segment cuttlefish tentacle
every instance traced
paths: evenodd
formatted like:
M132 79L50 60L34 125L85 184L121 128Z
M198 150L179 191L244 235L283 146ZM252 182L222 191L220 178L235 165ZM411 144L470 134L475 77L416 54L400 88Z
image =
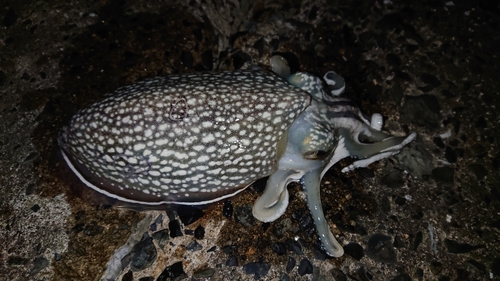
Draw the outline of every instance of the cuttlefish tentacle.
M297 181L301 177L296 171L290 170L279 170L270 176L263 194L258 198L253 206L253 210L252 210L254 217L263 222L270 222L275 220L281 216L285 211L288 205L288 199L289 197L287 187L288 184L293 181Z
M335 238L324 216L320 195L321 169L315 169L310 171L309 171L302 177L301 182L306 193L308 207L312 216L323 248L328 255L335 257L339 257L343 255L344 251L343 247L338 242Z

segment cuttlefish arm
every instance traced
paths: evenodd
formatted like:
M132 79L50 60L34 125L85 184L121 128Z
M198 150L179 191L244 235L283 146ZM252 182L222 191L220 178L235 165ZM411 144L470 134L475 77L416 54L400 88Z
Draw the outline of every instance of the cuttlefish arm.
M335 257L339 257L343 255L344 251L343 247L338 242L335 238L324 216L321 200L320 193L321 169L315 169L305 173L301 180L302 185L305 190L307 199L307 205L314 220L317 232L323 248L328 255Z
M288 198L289 198L287 186L290 182L299 180L302 173L299 173L293 170L278 170L269 177L264 192L256 201L253 206L252 212L254 217L263 222L270 222L275 220L281 216L285 212L288 205Z

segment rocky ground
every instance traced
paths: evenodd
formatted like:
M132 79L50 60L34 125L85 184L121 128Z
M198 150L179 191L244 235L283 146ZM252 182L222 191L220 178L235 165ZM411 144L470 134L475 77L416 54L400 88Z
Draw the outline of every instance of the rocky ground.
M7 1L0 5L0 258L0 280L15 280L363 280L500 280L500 216L499 90L500 5L494 1L319 1L128 1L124 0L80 1ZM401 136L415 130L419 137L398 155L344 175L340 170L350 161L343 161L327 173L322 184L323 205L327 219L346 253L342 258L330 258L322 251L300 186L291 184L290 206L282 217L271 223L261 223L251 216L251 207L265 185L265 178L235 197L202 210L176 210L139 212L111 207L109 203L94 200L91 192L74 188L59 166L55 139L62 125L78 110L119 87L145 78L174 73L241 69L256 65L267 68L270 56L277 51L290 61L293 70L303 70L321 75L331 69L345 77L347 85L346 95L355 100L366 113L380 112L385 118L384 130Z

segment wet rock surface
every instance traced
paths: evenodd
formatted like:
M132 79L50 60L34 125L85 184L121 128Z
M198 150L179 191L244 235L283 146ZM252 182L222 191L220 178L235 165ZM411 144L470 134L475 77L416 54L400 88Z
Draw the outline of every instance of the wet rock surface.
M252 1L185 1L110 1L49 2L7 1L0 13L0 185L2 189L0 196L0 280L97 280L105 276L115 280L489 280L496 280L500 274L500 242L499 117L499 5L493 2L427 1L404 3L388 1ZM400 135L416 130L418 139L395 156L360 170L344 174L340 170L349 160L336 165L326 174L322 183L323 209L335 235L347 253L341 258L328 258L318 244L314 224L306 207L301 186L289 184L290 204L284 215L272 223L260 223L251 214L252 204L262 191L265 179L232 198L204 208L136 212L116 207L114 202L85 189L60 166L56 153L58 131L71 115L117 88L145 78L174 73L241 69L257 65L266 69L272 52L282 54L288 60L293 71L307 71L320 75L332 69L346 78L346 95L352 99L368 114L379 112L384 116L384 130Z

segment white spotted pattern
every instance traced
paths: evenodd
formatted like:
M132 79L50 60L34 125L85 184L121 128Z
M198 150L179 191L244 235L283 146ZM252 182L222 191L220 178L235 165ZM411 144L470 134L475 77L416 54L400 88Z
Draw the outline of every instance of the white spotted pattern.
M121 88L101 101L77 113L61 134L60 140L63 150L73 164L85 170L86 180L109 194L119 193L121 197L130 199L139 192L148 201L184 202L214 201L247 186L258 179L271 174L277 169L277 144L294 120L310 103L310 95L273 74L263 71L241 71L233 72L188 74L154 78Z

